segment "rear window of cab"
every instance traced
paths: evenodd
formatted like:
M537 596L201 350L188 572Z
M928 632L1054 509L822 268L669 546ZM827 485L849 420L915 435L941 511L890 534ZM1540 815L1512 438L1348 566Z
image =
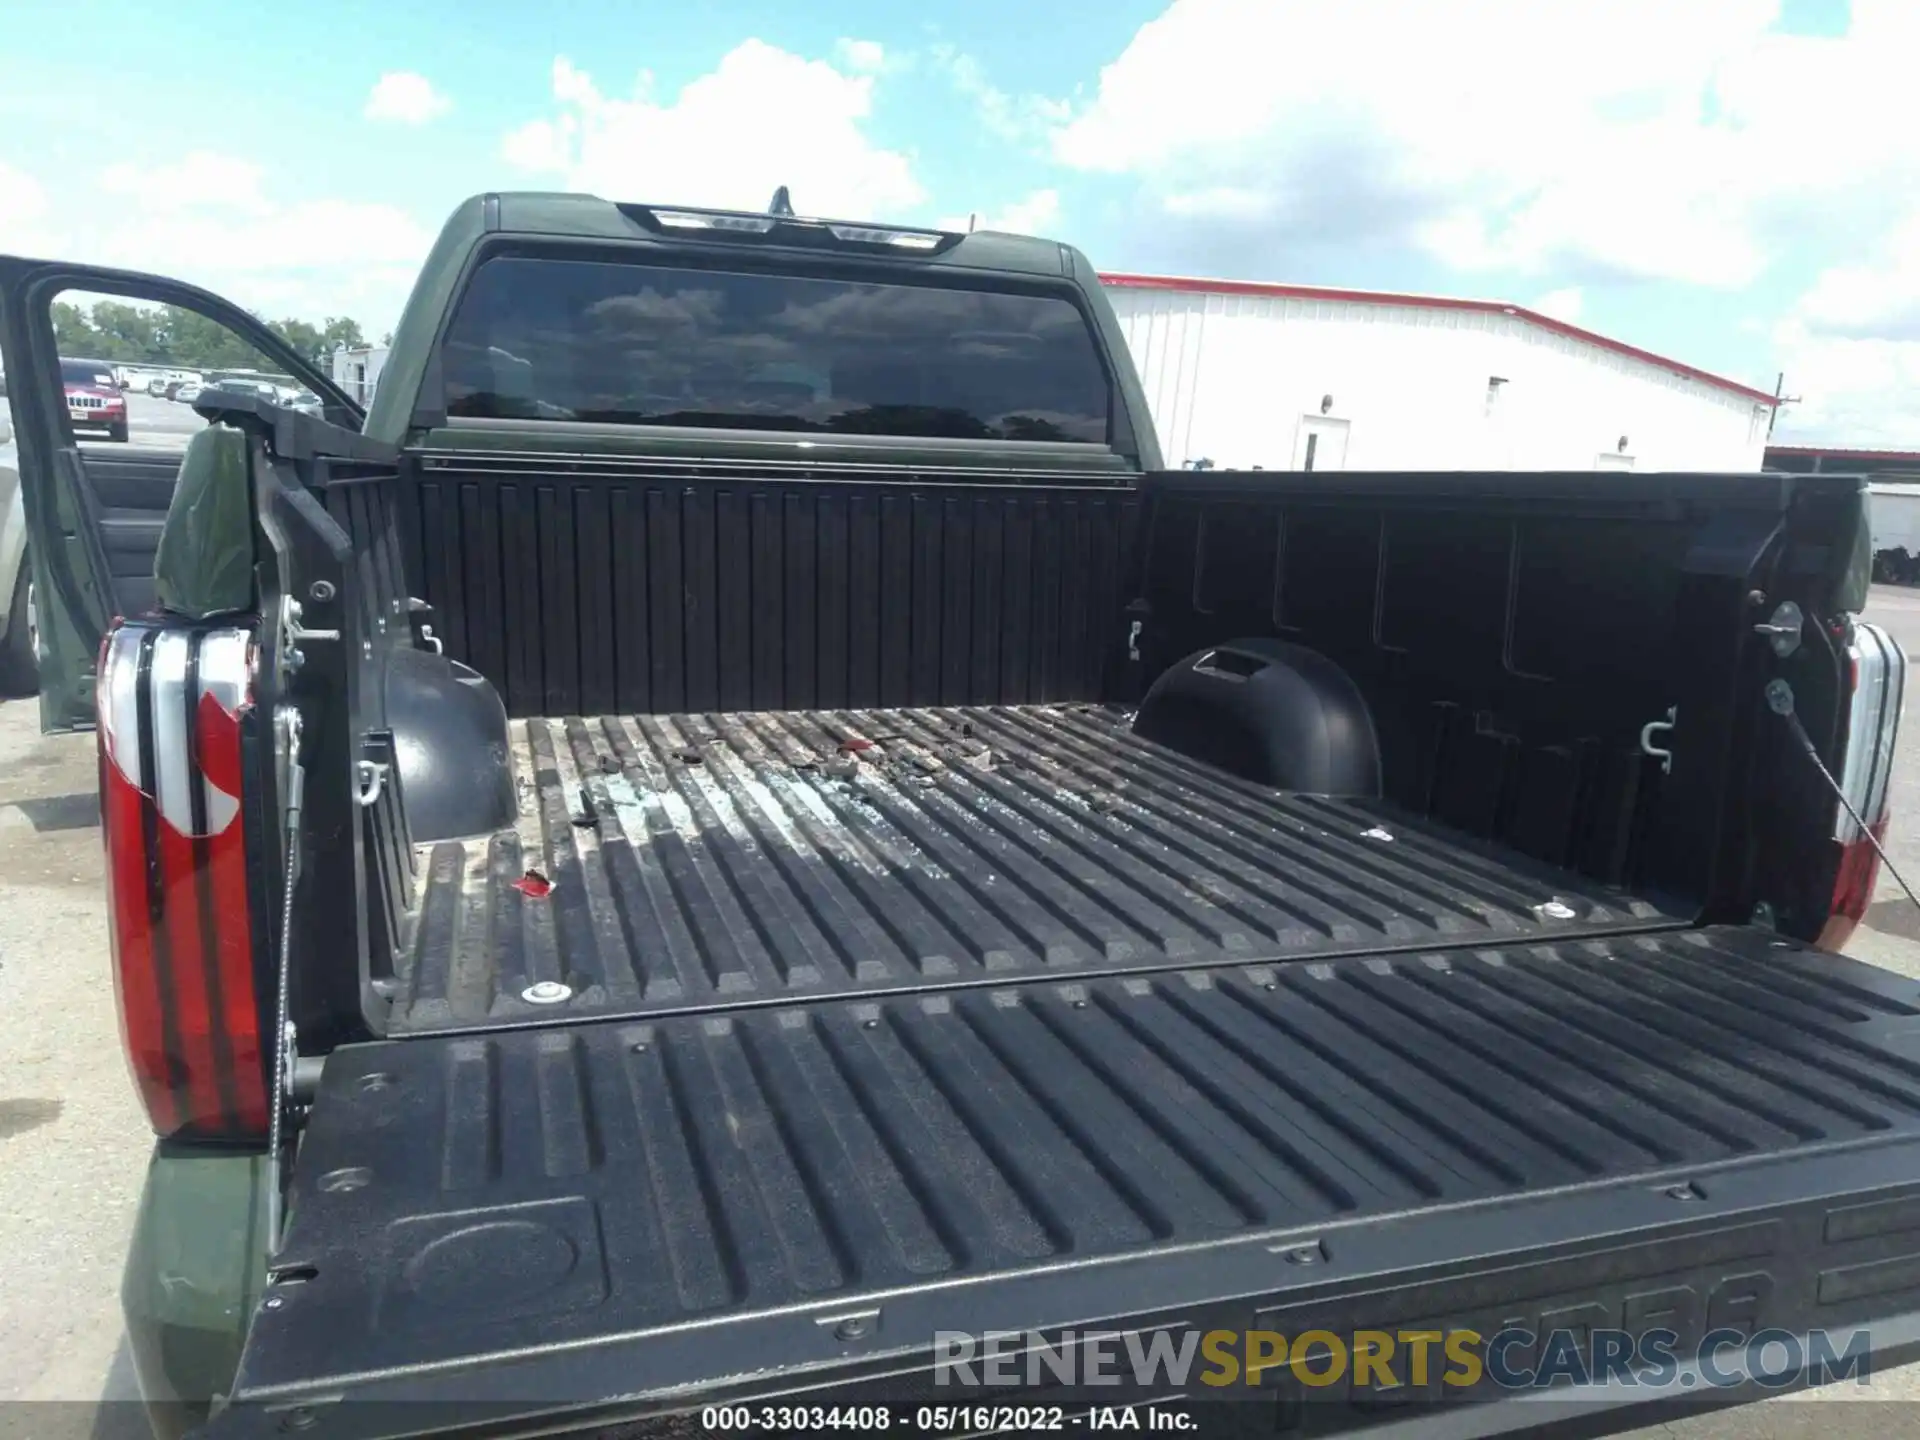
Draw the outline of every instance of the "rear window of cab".
M498 257L483 264L456 309L442 353L449 417L502 418L889 436L1105 444L1109 438L1110 387L1090 325L1078 306L1062 296L924 284L522 257Z

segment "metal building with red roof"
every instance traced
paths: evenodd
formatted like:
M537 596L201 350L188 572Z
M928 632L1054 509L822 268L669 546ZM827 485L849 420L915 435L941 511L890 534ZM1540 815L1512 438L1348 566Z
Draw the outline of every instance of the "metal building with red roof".
M1271 283L1112 273L1101 277L1127 335L1168 464L1210 463L1221 468L1413 470L1521 469L1538 470L1613 469L1758 472L1777 400L1770 393L1518 305L1495 301Z

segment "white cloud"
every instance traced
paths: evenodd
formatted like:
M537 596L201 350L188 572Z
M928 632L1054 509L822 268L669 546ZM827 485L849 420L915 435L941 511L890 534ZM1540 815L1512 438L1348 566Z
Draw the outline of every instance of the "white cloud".
M1775 349L1786 374L1788 391L1802 399L1782 413L1778 438L1870 447L1920 448L1920 211L1901 220L1857 258L1824 270L1774 333Z
M424 76L410 70L384 73L371 89L363 110L365 119L417 126L425 124L451 109L451 101Z
M967 231L971 219L974 229L1043 236L1051 234L1059 225L1061 209L1059 191L1049 188L1037 190L999 210L986 214L947 216L936 222L936 228L949 231Z
M1782 411L1775 438L1780 443L1821 443L1870 448L1920 449L1920 342L1819 334L1797 319L1782 323L1775 336L1777 351L1786 375L1786 392L1800 400Z
M1067 122L1072 111L1066 102L1037 95L1014 95L991 83L977 58L943 43L932 48L933 59L960 94L972 102L984 127L1000 139L1021 143L1043 140L1051 130Z
M511 167L526 171L563 173L571 171L575 163L575 137L580 125L576 115L567 114L551 119L539 119L527 122L504 137L501 148L502 157Z
M844 68L857 74L877 74L887 65L888 56L883 46L878 42L868 40L844 38L836 42L835 53Z
M171 275L205 286L275 318L285 314L306 318L351 314L375 335L393 324L432 243L433 234L408 214L388 205L316 197L283 204L268 202L252 213L237 217L208 207L158 215L137 229L129 227L102 238L101 250L106 262Z
M1240 185L1213 185L1189 191L1182 190L1170 191L1161 197L1161 205L1169 215L1202 219L1260 220L1273 217L1276 209L1275 198L1259 189Z
M0 252L53 257L53 238L47 226L49 207L45 189L35 177L0 160Z
M0 214L19 219L36 220L46 213L47 203L44 190L39 181L27 173L0 161Z
M886 220L926 198L907 154L874 144L867 134L874 80L843 56L842 68L750 39L728 52L714 71L689 82L671 100L654 96L651 77L643 74L629 99L604 95L589 75L562 56L553 63L554 114L529 121L503 138L502 157L517 169L555 176L566 186L617 200L646 200L760 210L780 185L789 185L797 210L810 214Z
M295 277L317 271L416 263L424 257L433 237L409 216L391 206L332 199L309 199L282 205L268 203L244 218L221 213L214 207L188 208L175 214L155 215L137 229L129 227L102 237L103 249L124 263L189 278L193 275L223 277L243 283L247 277Z
M1855 338L1920 339L1920 209L1902 219L1865 255L1823 271L1798 306L1797 314L1813 331Z
M1581 287L1573 286L1556 289L1541 296L1533 302L1530 308L1539 314L1571 324L1578 323L1583 309L1584 297Z
M1919 206L1893 221L1876 240L1856 247L1851 257L1822 271L1774 333L1775 347L1790 392L1802 400L1782 413L1778 437L1855 446L1920 448L1920 210Z
M109 194L130 199L153 213L170 214L207 210L234 211L258 215L271 209L262 193L264 170L257 163L199 149L168 165L138 165L118 161L101 173L100 186Z
M1053 153L1072 168L1135 178L1152 206L1171 218L1242 227L1249 265L1299 239L1411 245L1461 270L1625 274L1731 289L1750 284L1798 236L1850 207L1859 216L1920 184L1920 155L1902 118L1905 58L1920 44L1920 7L1907 0L1855 0L1845 39L1794 37L1773 31L1780 0L1699 0L1677 8L1658 0L1463 0L1447 5L1410 5L1401 0L1175 0L1102 71L1097 88L1053 134Z
M281 200L269 188L261 165L212 151L194 151L174 162L153 166L118 164L106 168L95 183L68 183L54 198L38 178L0 163L0 249L165 275L194 283L273 318L352 315L374 334L392 326L431 243L433 234L410 214L393 206L325 197Z

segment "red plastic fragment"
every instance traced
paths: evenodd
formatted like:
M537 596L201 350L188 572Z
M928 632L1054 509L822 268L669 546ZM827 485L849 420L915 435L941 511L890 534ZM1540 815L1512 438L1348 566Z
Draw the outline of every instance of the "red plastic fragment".
M863 738L849 738L840 744L839 751L844 754L855 754L874 748L874 741Z
M544 898L549 895L554 887L552 882L539 871L530 869L522 877L512 882L513 888L532 898Z

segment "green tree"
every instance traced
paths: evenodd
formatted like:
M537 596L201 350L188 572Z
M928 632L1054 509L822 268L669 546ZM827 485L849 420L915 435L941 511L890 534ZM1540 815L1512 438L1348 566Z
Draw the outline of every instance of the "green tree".
M61 355L82 358L105 358L97 355L101 340L84 311L78 305L57 300L51 307L51 316L58 350Z
M225 326L189 310L169 305L156 306L75 295L75 300L55 301L50 310L59 353L68 357L173 366L201 370L250 369L278 372L285 369ZM330 366L330 354L339 343L358 348L366 343L360 324L349 317L329 316L320 324L291 317L265 323L299 355L325 372Z
M150 308L119 302L102 300L93 305L91 314L92 328L99 333L107 350L102 358L127 361L151 361L159 358L160 350L157 332L158 314Z
M348 317L328 317L324 323L322 334L325 351L329 353L343 345L350 349L366 347L367 342L358 322Z
M163 310L167 352L172 363L198 369L273 369L278 368L222 324L180 307L166 306Z
M303 358L313 363L322 363L323 357L328 348L321 330L310 323L295 319L283 319L269 323L269 328L279 335Z

